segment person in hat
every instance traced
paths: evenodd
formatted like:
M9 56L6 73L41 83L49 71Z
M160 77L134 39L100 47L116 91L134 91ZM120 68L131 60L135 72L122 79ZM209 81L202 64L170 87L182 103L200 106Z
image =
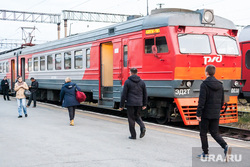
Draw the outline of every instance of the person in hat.
M37 107L36 106L36 97L39 85L39 84L32 76L30 79L32 83L31 82L31 86L29 86L29 87L31 94L29 98L29 100L27 106L28 107L29 107L33 99L33 108Z

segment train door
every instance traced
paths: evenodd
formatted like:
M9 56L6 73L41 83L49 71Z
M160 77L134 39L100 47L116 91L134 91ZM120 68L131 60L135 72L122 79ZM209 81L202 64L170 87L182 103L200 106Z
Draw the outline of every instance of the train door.
M128 43L128 39L124 39L122 43L123 43L122 48L122 85L124 85L124 82L128 79L129 75L129 63L128 56L129 54L128 50L129 52Z
M15 60L13 60L15 59L11 60L11 89L13 90L14 89L15 81L15 75L16 77L15 72Z
M112 99L113 97L113 46L112 42L107 42L109 43L105 43L101 44L101 64L100 62L101 68L101 98L104 99Z
M21 58L21 75L24 82L25 80L25 58Z

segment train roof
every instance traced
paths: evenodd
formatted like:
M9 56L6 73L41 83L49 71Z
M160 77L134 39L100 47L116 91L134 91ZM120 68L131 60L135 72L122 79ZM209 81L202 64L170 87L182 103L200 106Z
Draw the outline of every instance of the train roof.
M239 38L239 42L245 42L250 41L250 25L249 25L245 27L244 27L240 33Z
M203 27L205 26L218 28L235 29L236 28L233 22L227 19L214 15L215 24L211 25L206 25L201 23L201 13L196 11L183 10L172 10L169 12L158 13L139 18L116 24L110 26L71 36L57 40L27 48L23 50L23 54L27 54L49 50L61 47L64 47L76 44L89 42L110 37L124 34L143 30L144 29L156 28L166 26L179 26L177 25L186 26L198 26Z

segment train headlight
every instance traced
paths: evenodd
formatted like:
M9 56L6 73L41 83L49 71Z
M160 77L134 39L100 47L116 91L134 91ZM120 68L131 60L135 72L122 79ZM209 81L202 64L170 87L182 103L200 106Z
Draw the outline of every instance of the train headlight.
M213 13L211 12L213 11L208 10L204 12L204 19L207 23L211 23L213 21L214 17Z
M234 86L238 87L239 86L239 82L237 81L235 81L234 84Z
M192 82L191 81L187 81L186 84L186 85L189 89L192 85Z

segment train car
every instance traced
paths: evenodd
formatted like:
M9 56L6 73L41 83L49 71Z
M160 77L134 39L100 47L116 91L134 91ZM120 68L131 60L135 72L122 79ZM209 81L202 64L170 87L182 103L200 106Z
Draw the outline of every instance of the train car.
M242 54L242 79L246 80L245 86L242 88L242 92L243 98L247 100L248 103L250 103L250 79L249 81L250 75L250 26L245 26L247 27L244 27L239 36L239 41Z
M148 95L148 109L144 112L144 116L156 118L159 123L164 123L172 121L183 121L185 125L198 125L196 118L196 114L200 85L205 78L205 67L210 64L216 65L217 69L215 77L223 82L226 100L228 106L226 112L221 111L220 123L238 122L237 97L242 86L241 75L241 55L239 50L239 46L236 27L230 20L214 15L213 10L205 9L194 11L182 9L160 9L152 11L151 15L130 20L103 28L84 33L71 36L58 40L31 47L13 51L0 55L0 67L5 69L0 76L7 75L10 80L12 89L15 81L16 75L22 75L29 85L30 84L29 77L35 77L39 83L39 98L43 100L49 100L58 101L61 87L64 82L65 77L71 77L73 82L77 83L86 94L89 102L96 103L101 106L118 109L119 105L122 88L125 81L129 76L129 69L133 67L138 68L138 74L146 83Z

